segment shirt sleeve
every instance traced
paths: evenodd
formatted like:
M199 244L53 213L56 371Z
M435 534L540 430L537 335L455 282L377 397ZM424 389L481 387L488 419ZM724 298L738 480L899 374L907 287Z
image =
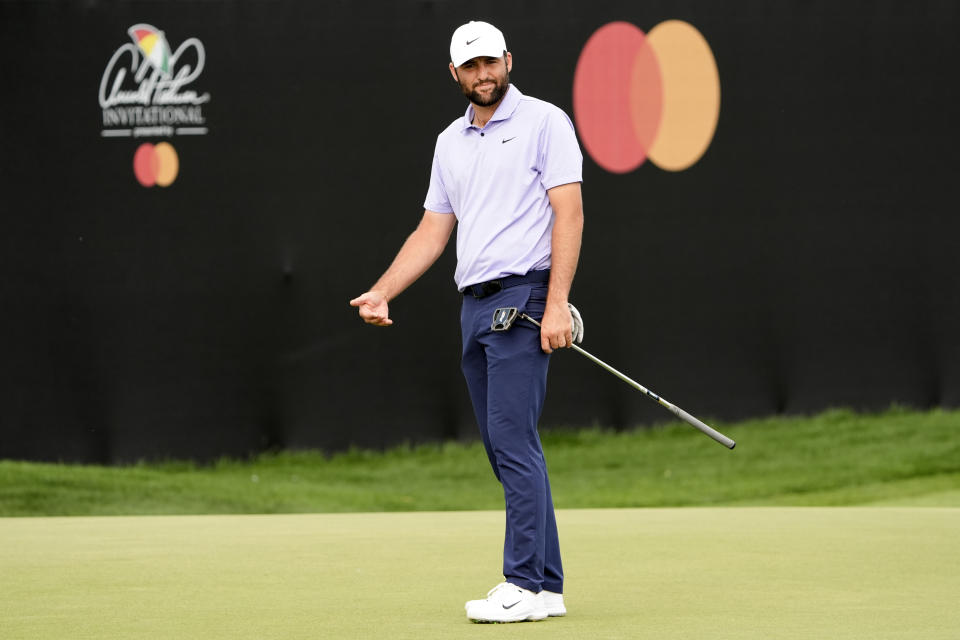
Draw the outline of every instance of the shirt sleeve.
M424 204L424 208L430 211L441 213L453 213L454 211L450 203L443 181L439 163L439 159L437 150L435 150L432 166L429 187Z
M582 171L583 157L576 136L573 124L568 116L558 108L549 110L540 133L540 150L538 159L541 183L546 190L561 185L576 182L582 182Z

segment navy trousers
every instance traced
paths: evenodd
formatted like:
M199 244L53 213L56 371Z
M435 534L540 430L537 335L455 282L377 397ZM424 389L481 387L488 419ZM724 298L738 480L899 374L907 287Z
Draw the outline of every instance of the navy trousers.
M501 307L516 307L540 321L546 304L547 283L520 284L479 299L466 294L461 311L462 343L462 366L486 451L494 473L503 486L506 510L506 527L503 560L503 575L507 581L536 593L544 589L562 594L563 576L556 523L548 476L537 426L544 402L549 356L541 350L539 329L528 321L517 319L509 331L493 332L491 326L494 310Z

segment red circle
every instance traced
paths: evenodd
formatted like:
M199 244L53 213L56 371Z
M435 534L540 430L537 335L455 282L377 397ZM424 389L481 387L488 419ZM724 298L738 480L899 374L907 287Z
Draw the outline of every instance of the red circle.
M642 55L646 35L635 25L623 21L609 23L598 29L585 44L575 70L573 93L574 114L581 139L590 156L605 170L615 173L627 173L642 164L647 155L640 138L652 138L646 116L638 123L631 107L636 98L632 97L635 71L639 63L643 77L648 77L650 55ZM652 67L657 68L655 58Z
M154 147L151 143L143 143L138 148L135 153L133 161L133 167L136 178L141 185L145 187L152 187L156 182L159 167Z

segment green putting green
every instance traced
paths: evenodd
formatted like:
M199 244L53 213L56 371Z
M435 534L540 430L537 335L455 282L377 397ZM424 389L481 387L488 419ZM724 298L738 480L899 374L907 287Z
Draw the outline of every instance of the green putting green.
M63 638L259 638L481 638L504 637L584 638L809 639L957 638L960 633L960 509L954 508L761 508L560 510L558 516L567 575L567 617L510 625L474 625L465 620L463 601L479 597L498 581L503 525L502 512L443 512L299 515L24 518L0 518L0 634L4 639Z

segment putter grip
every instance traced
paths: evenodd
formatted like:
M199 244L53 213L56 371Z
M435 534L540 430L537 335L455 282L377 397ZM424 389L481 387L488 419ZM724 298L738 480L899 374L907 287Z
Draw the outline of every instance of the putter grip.
M678 407L672 405L675 414L685 421L698 429L716 441L730 449L735 447L735 441L717 431L705 423Z

